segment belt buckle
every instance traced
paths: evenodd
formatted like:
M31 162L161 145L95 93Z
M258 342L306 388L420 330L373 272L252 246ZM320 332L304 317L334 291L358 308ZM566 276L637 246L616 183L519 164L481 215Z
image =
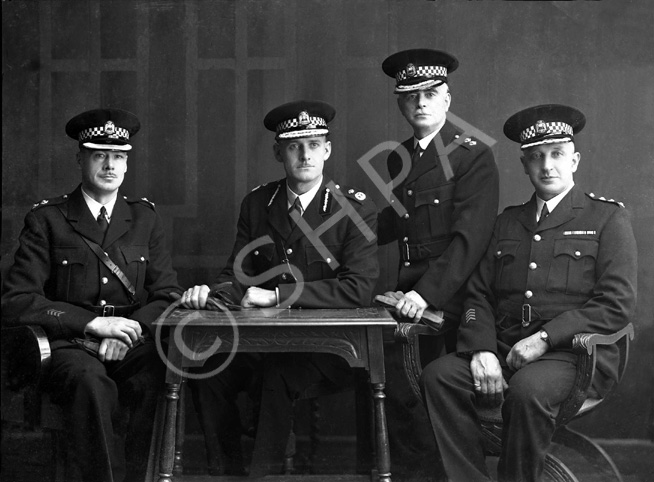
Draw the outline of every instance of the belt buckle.
M523 304L522 307L522 326L524 327L528 327L532 320L532 309L530 304Z
M110 316L114 316L115 306L113 305L104 305L102 311L102 315L103 317Z

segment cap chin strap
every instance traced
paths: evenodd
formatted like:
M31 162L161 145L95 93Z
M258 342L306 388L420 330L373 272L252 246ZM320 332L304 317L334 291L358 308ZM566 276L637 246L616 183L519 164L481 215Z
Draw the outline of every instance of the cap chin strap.
M408 85L397 85L395 88L394 93L400 93L411 92L415 91L429 88L433 87L437 87L447 82L441 79L429 79L427 80L416 84Z
M544 139L537 141L521 145L520 149L525 149L531 147L539 145L558 143L563 143L572 142L572 138L547 138L549 139Z
M306 129L308 130L293 131L280 134L276 137L279 139L291 139L309 137L315 137L327 135L330 131L327 129Z
M82 146L89 149L104 150L128 151L132 149L132 146L128 144L121 145L109 144L99 144L88 142L83 142Z

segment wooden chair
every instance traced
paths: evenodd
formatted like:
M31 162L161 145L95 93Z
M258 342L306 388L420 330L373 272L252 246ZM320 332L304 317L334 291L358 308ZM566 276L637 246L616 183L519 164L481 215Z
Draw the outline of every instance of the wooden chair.
M2 405L2 421L18 424L27 430L41 429L49 433L52 447L51 478L52 482L63 482L69 479L67 470L65 440L63 436L64 416L60 407L52 402L48 394L42 392L40 388L41 380L49 368L51 352L47 336L41 327L34 325L1 329L1 355L3 400Z
M574 419L585 415L600 405L604 399L596 397L590 387L596 366L597 347L603 345L620 344L619 383L627 366L630 342L634 336L633 324L629 323L626 327L615 333L608 335L581 333L574 336L573 349L578 356L576 377L574 387L566 400L562 405L556 420L556 430L552 441L581 455L594 467L619 482L623 480L621 474L609 455L594 441L570 428L566 424ZM404 344L405 368L407 376L417 397L421 398L418 382L422 369L420 361L418 337L439 335L434 330L422 325L406 323L399 323L395 336L397 341ZM482 424L482 428L486 441L486 451L488 455L499 455L501 448L502 420L500 407L492 410L487 409L478 411ZM553 453L549 453L545 462L545 479L563 482L579 482L572 468Z

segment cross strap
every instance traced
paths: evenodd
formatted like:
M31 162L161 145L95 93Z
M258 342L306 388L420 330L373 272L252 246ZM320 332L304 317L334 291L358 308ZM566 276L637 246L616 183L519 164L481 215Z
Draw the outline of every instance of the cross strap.
M91 248L94 253L107 268L116 276L123 286L127 289L130 294L132 299L136 300L136 291L134 287L127 277L122 271L109 257L99 245L84 236L80 234L85 243Z

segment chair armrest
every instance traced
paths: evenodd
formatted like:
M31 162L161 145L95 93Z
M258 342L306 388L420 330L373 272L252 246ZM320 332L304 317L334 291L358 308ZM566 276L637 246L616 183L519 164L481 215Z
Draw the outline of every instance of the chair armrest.
M584 403L589 396L589 392L595 372L597 353L597 346L617 344L620 340L624 339L624 349L620 350L620 364L618 372L618 382L620 381L625 370L628 360L630 342L634 337L634 325L630 322L626 327L612 334L606 335L591 333L582 333L575 335L572 342L573 350L578 355L575 383L567 399L562 403L556 421L557 426L566 423L578 414Z
M51 358L51 348L46 334L42 327L35 325L26 325L1 329L2 350L2 359L3 365L6 369L7 378L6 387L15 391L29 385L38 385L44 373L49 369Z

